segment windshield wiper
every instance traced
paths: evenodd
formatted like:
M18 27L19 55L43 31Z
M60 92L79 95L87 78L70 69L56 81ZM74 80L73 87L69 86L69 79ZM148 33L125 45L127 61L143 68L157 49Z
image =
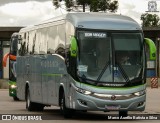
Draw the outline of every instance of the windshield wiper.
M98 85L97 84L100 80L106 70L110 63L110 51L109 52L109 60L107 61L106 62L105 66L104 67L99 75L97 79L97 82L94 84Z
M110 62L108 61L107 61L104 68L102 70L97 79L97 82L100 80L107 68ZM96 82L96 84L97 84L97 83Z
M139 77L136 77L130 80L131 83L135 82L139 82L144 80L144 77L142 77L142 70L143 72L142 67L140 71L140 72L138 76Z
M83 73L82 77L79 77L83 80L81 81L86 81L86 77Z
M78 76L82 81L80 82L84 82L90 84L94 84L92 83L93 81L95 85L97 82L98 81L94 80L86 78L86 77L83 73L82 77ZM90 81L90 82L89 83L89 81Z
M123 68L121 64L117 62L116 64L117 64L120 69L120 70L122 74L122 75L126 81L126 82L130 82L130 80Z

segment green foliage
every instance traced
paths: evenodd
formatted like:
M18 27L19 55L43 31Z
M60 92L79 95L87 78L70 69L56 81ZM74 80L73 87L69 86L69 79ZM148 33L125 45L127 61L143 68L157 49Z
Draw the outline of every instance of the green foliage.
M85 12L85 6L89 6L91 4L91 0L76 0L77 4L78 5L82 5L83 7L83 12Z
M75 4L75 1L76 1L77 5L81 5L83 8L83 12L85 12L85 8L86 6L89 7L90 11L93 12L97 12L101 11L105 12L109 11L112 12L116 12L118 8L118 2L117 0L111 1L112 0L64 0L65 2L66 8L70 9L71 8L75 6L74 2ZM56 8L60 7L59 4L62 0L53 0L53 4Z
M116 12L118 8L118 1L114 1L110 3L109 7L109 11L112 12Z
M61 7L59 5L59 0L54 0L52 1L54 6L57 8Z
M140 19L142 20L142 27L156 27L160 26L160 19L158 15L154 14L153 14L146 13L142 14Z
M73 0L65 0L65 4L66 8L71 8L73 5L74 7Z
M108 11L112 12L116 12L116 11L118 8L118 1L114 1L112 3L111 0L91 0L90 7L90 11L97 12L101 11L105 12Z
M77 4L80 5L86 5L84 6L90 5L91 1L92 0L76 0Z

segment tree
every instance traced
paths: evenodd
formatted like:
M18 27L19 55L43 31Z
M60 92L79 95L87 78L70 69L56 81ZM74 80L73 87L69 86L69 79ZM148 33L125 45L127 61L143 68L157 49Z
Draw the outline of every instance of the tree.
M83 12L85 12L85 8L86 6L91 4L91 0L76 0L77 5L82 5L83 7Z
M74 6L73 1L74 0L65 0L65 5L67 9L68 7L68 9Z
M118 8L118 2L117 0L111 1L113 0L53 0L53 4L56 8L60 7L60 2L64 1L65 3L66 8L69 10L76 5L82 6L83 8L83 12L85 12L86 5L88 8L89 6L90 11L93 12L97 12L101 11L105 12L108 11L112 12L116 12Z
M111 2L111 0L91 0L90 7L90 11L96 12L101 11L105 12L108 11L112 12L116 12L116 11L118 8L118 1L115 1Z
M160 26L160 19L158 15L154 14L151 14L145 13L143 14L142 14L140 19L142 20L142 27L155 27Z
M74 6L73 0L52 0L53 4L56 8L56 9L62 6L59 4L63 1L65 1L65 5L67 9L67 11L70 11L72 9L70 8Z
M57 8L61 7L60 6L59 2L62 2L59 0L54 0L52 1L54 6Z

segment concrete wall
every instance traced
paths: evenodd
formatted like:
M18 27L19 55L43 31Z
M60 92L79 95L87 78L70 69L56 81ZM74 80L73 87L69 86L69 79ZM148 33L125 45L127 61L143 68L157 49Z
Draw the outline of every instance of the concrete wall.
M5 79L9 78L9 59L7 59L7 63L6 67L3 68L3 78ZM5 54L9 53L10 50L9 47L3 47L3 54Z

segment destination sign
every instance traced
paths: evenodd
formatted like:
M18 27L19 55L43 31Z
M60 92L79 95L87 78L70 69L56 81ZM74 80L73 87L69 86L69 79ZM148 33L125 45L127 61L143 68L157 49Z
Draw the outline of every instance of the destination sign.
M92 32L85 32L84 35L85 37L92 38L106 38L107 37L106 33Z

